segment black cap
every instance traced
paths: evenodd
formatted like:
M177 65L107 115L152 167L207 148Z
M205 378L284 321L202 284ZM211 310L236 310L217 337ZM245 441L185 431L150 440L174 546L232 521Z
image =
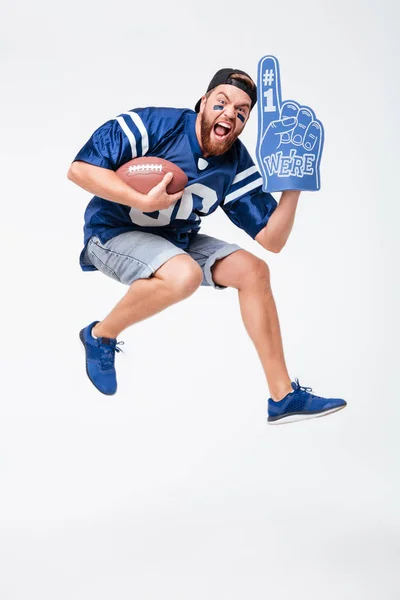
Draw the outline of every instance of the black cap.
M248 94L251 100L251 110L257 102L257 90L256 86L252 89L250 85L245 81L231 78L232 75L237 74L244 75L250 79L253 79L245 72L238 69L225 68L218 71L211 80L206 92L208 92L219 85L228 84L233 85L241 89ZM195 107L195 111L199 112L201 100L200 98Z

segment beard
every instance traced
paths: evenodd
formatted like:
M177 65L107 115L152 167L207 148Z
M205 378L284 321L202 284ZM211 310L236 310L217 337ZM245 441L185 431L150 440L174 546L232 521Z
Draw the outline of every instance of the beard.
M227 152L235 142L238 136L234 135L231 131L227 138L221 141L212 139L211 134L216 121L208 119L204 115L201 115L200 128L201 145L203 150L203 153L212 156L218 156Z

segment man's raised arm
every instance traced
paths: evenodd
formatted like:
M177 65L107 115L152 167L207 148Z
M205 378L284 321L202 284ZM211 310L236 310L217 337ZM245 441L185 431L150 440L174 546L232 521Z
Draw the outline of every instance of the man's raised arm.
M267 224L257 235L255 239L262 247L269 251L276 253L280 252L285 245L289 237L294 223L295 215L299 197L301 192L296 190L283 191L278 205L270 217Z

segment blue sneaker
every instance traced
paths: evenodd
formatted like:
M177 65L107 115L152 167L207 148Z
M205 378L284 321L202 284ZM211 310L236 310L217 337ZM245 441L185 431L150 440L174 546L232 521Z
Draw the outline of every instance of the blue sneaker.
M86 371L89 378L96 388L105 395L115 395L117 388L116 372L114 366L115 352L119 352L123 351L117 346L124 343L111 338L99 338L95 339L91 334L92 328L100 321L95 321L80 331L79 335L85 349L86 355Z
M298 378L292 384L293 391L285 396L281 401L275 402L270 398L268 401L268 420L269 424L280 424L318 417L330 414L344 408L347 404L345 400L334 398L323 398L310 393L313 388L300 386Z

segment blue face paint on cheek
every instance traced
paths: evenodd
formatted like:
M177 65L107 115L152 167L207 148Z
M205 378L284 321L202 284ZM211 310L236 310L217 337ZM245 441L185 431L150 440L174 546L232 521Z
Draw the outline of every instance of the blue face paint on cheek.
M220 105L214 105L213 109L216 110L223 110L223 107Z
M245 117L241 114L237 114L237 118L241 120L240 121L244 123L245 121Z

